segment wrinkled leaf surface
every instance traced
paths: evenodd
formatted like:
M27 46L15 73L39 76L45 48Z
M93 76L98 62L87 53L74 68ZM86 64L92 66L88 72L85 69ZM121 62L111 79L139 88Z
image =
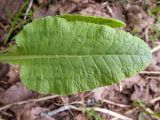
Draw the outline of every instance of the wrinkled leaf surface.
M144 69L149 63L151 58L150 48L140 39L126 32L114 29L106 25L101 25L88 22L80 21L69 21L62 17L46 17L44 18L38 19L27 25L24 28L16 37L16 42L17 46L14 52L1 55L0 61L7 62L20 65L20 77L23 83L29 88L33 90L37 91L41 93L52 93L65 95L66 94L71 94L83 91L91 90L100 86L110 85L119 81L127 77L129 77Z

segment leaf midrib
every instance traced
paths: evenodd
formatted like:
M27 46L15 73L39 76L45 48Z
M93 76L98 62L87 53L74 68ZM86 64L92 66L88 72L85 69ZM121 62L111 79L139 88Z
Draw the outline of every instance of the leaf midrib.
M21 60L36 59L42 59L57 58L69 58L84 57L97 57L112 56L149 56L146 54L106 54L104 55L22 55L24 56L20 55L11 56L7 55L9 56L4 56L1 58L0 59L1 60Z

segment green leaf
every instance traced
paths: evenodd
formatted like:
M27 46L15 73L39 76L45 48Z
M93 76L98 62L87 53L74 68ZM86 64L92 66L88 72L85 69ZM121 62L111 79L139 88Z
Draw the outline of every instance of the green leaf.
M100 25L107 25L114 28L125 27L125 23L117 19L109 18L98 17L92 16L83 16L76 14L73 15L69 14L64 14L66 15L58 16L59 17L64 18L69 21L73 22L74 21L78 21L85 22L94 23Z
M57 17L47 17L38 19L27 25L24 28L16 37L16 42L17 46L15 51L11 53L2 54L0 57L0 61L7 62L20 65L20 77L23 83L29 88L33 90L37 91L41 93L53 93L65 95L90 90L101 86L110 85L133 75L142 70L148 65L151 59L151 55L149 47L140 39L131 35L131 34L124 32L125 31L116 30L106 25L102 25L91 23L79 21L69 21L63 18Z

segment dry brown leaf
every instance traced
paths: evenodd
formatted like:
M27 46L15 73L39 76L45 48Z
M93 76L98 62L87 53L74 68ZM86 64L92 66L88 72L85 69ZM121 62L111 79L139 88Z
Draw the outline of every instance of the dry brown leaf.
M86 120L86 118L84 114L80 114L76 115L73 119L74 120Z
M106 94L108 94L107 89L106 91L106 87L100 87L94 90L93 91L93 98L97 99L95 100L100 100L105 98Z
M10 65L10 69L6 76L10 77L9 78L8 83L13 83L17 81L19 76L19 66L17 65Z
M62 14L71 13L75 10L76 10L77 6L77 4L76 4L70 0L63 2L62 3L58 5L59 10L59 14L62 15Z
M126 9L127 15L128 24L131 26L135 26L141 28L141 29L145 28L148 24L147 20L146 22L147 16L147 15L143 9L138 5L132 5L128 4L125 9Z
M3 20L8 20L8 18L12 16L18 11L20 7L23 3L23 0L13 0L15 1L11 0L0 0L0 18L5 19Z
M29 109L23 109L19 110L19 112L17 116L18 116L18 120L56 120L53 118L48 118L48 119L44 117L40 117L40 113L43 112L47 111L48 109L40 107L33 107Z
M80 13L80 14L85 15L89 15L98 16L109 17L109 15L105 13L105 10L98 4L91 4L86 8L81 10Z
M136 85L134 85L134 91L131 96L131 100L140 100L146 103L149 103L150 101L153 97L151 93L150 92L149 85L147 81L143 79Z
M42 8L37 7L39 6L34 5L33 7L34 11L33 14L33 18L39 18L47 16L52 16L56 15L58 10L58 6L54 5L50 5L48 9L44 7Z
M152 92L157 93L159 93L160 95L160 81L152 79L149 81L150 90L151 88Z
M0 78L7 74L7 73L9 70L9 65L7 64L0 64Z
M19 82L13 85L9 88L7 89L3 95L2 101L0 101L4 104L8 104L20 101L25 99L33 95L32 93L33 92L27 89Z
M152 59L151 63L148 69L151 71L160 71L160 64L158 63L160 63L158 58L155 56L153 56Z
M111 17L116 18L125 22L125 16L123 14L124 10L123 10L122 6L115 5L111 7L110 6L110 11Z
M138 82L142 79L139 75L135 75L135 76L128 78L121 82L122 87L132 88L132 86L138 83L140 83Z
M71 120L71 117L68 112L62 112L58 114L57 114L54 116L55 120Z

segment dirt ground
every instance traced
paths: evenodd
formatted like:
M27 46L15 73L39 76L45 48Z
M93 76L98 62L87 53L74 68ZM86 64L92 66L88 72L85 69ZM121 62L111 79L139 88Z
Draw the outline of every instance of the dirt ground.
M153 51L152 61L148 68L138 74L137 75L122 81L121 83L95 89L95 90L68 96L47 95L43 95L27 89L22 84L19 77L19 66L16 65L0 64L0 120L160 120L160 51L153 49L160 45L160 1L156 0L26 0L0 0L0 48L2 49L15 43L14 41L14 37L23 27L27 23L34 19L46 16L53 16L59 14L75 14L90 15L116 18L124 21L127 26L123 29L143 39L150 46Z

